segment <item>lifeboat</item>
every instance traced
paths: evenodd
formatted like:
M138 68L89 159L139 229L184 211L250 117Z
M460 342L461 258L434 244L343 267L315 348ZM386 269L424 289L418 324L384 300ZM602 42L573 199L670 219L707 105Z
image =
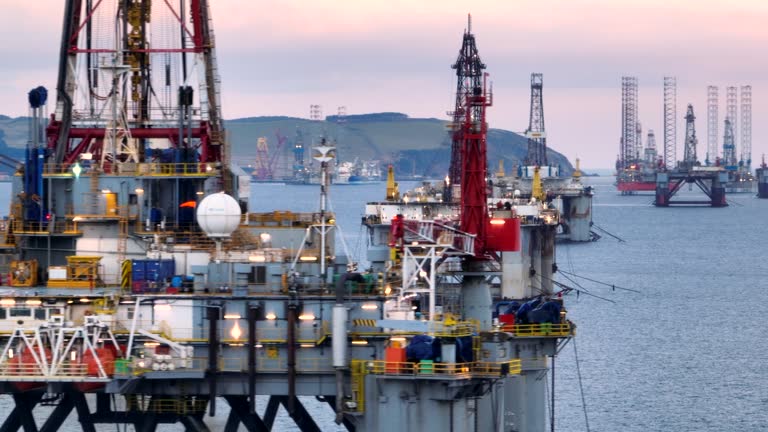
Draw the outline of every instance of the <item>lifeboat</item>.
M38 376L42 378L44 374L34 357L30 348L24 349L11 359L9 361L8 375L29 377ZM17 382L11 384L17 389L22 392L36 389L45 388L48 384L43 380L36 382L29 381ZM52 358L51 350L47 348L43 350L47 362L49 365ZM35 350L39 353L39 350Z
M96 356L90 351L85 352L80 360L73 363L73 370L77 370L83 372L86 377L100 377L99 366L99 362L107 376L113 376L115 367L115 349L105 348L95 348ZM75 388L82 392L90 392L95 391L104 387L104 383L81 383L75 383Z

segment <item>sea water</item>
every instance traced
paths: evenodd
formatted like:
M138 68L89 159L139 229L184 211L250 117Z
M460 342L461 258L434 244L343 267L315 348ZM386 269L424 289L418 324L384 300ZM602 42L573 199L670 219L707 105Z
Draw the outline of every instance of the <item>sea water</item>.
M555 365L555 431L586 431L585 410L591 431L759 431L768 429L768 366L763 322L768 313L768 253L766 249L768 201L757 199L751 194L728 195L729 207L654 208L651 195L618 196L611 177L583 179L594 186L593 217L596 226L624 240L621 242L604 234L596 243L557 244L557 265L563 271L617 286L613 288L563 274L558 280L575 289L565 296L569 318L577 324L577 337L561 349ZM366 202L384 199L385 183L377 184L330 187L330 202L343 241L337 241L337 253L345 253L343 243L350 254L364 260L365 242L360 223ZM317 211L319 207L319 186L252 184L251 211ZM301 398L324 432L345 430L333 424L333 413L328 405L311 398ZM223 430L228 410L225 401L218 402L218 417L204 419L212 430ZM274 430L298 431L282 409ZM9 186L0 182L0 215L7 214ZM63 431L80 431L73 413ZM0 398L0 412L10 412L12 402L6 397ZM182 425L163 426L159 430L183 430ZM38 426L44 421L45 411L38 409ZM402 182L401 191L413 187L415 183ZM258 399L261 413L266 405L266 397ZM685 187L681 194L694 195Z

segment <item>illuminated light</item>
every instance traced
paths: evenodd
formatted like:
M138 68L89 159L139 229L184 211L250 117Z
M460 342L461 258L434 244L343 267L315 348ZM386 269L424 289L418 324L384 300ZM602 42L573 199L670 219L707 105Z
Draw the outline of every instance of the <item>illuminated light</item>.
M213 166L209 164L207 164L206 167L206 171L209 172L213 171Z
M360 307L364 310L376 310L378 309L378 305L376 304L364 304Z
M143 346L148 347L156 347L160 345L158 342L145 342L143 345Z
M423 270L419 271L419 276L422 278L426 278L427 276L427 272Z
M198 191L197 190L196 195L200 196L204 195L204 192L202 191Z
M233 328L231 329L230 334L235 340L239 340L243 333L240 327L239 326L239 322L235 321ZM226 315L225 318L226 320Z
M69 300L68 299L67 304L73 304L73 300Z
M136 187L138 188L135 188L134 192L137 194L142 194L144 193L144 189L140 187Z
M237 314L225 314L224 317L224 319L237 320L241 319L241 315Z
M171 311L171 305L167 304L157 304L155 305L154 306L154 310L157 311Z
M77 352L75 351L71 351L71 356L70 354L71 361L76 361L77 359Z
M13 348L10 348L8 353L8 357L12 359L14 356L14 352Z
M6 306L11 305L15 305L16 303L17 302L13 299L3 299L1 300L0 301L0 305Z
M365 340L353 340L351 343L354 345L366 345L369 343Z
M305 313L307 314L301 314L299 317L299 319L305 321L314 320L315 318L315 316L314 315L310 313Z
M82 172L82 167L77 162L73 165L72 170L72 172L77 180L79 177Z
M242 347L246 345L242 343L229 343L231 344L227 344L231 347Z
M264 262L266 261L266 257L263 255L253 255L249 256L249 261L254 262Z
M85 152L80 155L80 158L83 160L92 160L93 156L93 154L89 152Z
M38 299L33 299L31 300L27 300L26 299L25 304L30 305L41 305L42 303L42 301Z
M111 190L109 189L103 189L100 191L104 194L110 194L111 192Z
M391 336L390 341L401 342L407 341L405 337L392 337Z
M141 360L142 361L139 361L137 365L138 365L139 368L145 368L146 364L145 361Z
M391 285L387 284L384 291L385 295L390 295L392 291Z
M83 220L83 218L79 216L75 216L72 220L74 222L78 222Z
M328 221L328 223L332 225L335 224L335 220L334 218L330 218Z
M314 256L301 256L300 259L302 261L317 261L318 258Z
M270 233L263 232L259 234L259 238L261 243L265 247L270 247L272 241L272 237Z
M414 241L410 244L413 246L418 246L419 244L419 242L418 241Z
M491 225L503 225L505 224L505 220L501 219L491 219L490 222Z
M255 348L263 348L263 345L261 344L257 344L256 343Z
M87 298L81 298L78 300L82 303L87 303L91 302L91 300Z
M415 311L416 309L417 311L417 306L412 306L411 309Z
M274 320L276 319L276 315L273 313L267 313L265 317L268 320Z
M312 348L316 345L312 344L306 343L305 344L301 344L300 347L305 348Z

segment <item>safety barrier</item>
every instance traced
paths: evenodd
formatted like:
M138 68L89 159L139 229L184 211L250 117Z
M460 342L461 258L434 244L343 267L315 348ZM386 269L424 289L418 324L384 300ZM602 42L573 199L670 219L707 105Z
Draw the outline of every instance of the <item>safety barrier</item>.
M126 398L126 407L128 411L136 411L158 413L163 413L183 415L203 413L206 410L208 401L193 399L189 397L184 398L162 399L142 396L140 397L130 397Z
M573 329L570 323L555 324L549 323L542 323L540 324L508 324L501 327L502 331L513 333L517 337L565 337L573 335Z
M204 163L123 163L118 165L110 166L105 169L93 170L87 166L80 164L80 172L79 176L89 176L93 173L100 176L124 176L129 175L147 177L167 177L190 176L194 177L205 176L215 176L219 175L219 169L212 164ZM73 164L44 164L43 177L54 176L75 176L73 169Z

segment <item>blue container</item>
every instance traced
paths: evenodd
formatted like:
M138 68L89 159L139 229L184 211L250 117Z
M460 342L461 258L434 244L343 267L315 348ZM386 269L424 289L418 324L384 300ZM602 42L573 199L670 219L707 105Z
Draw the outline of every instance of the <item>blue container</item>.
M132 260L132 281L142 281L146 280L146 264L144 260Z
M180 276L174 276L171 280L171 286L175 288L181 288L182 286L182 277Z
M161 223L162 219L162 210L158 208L151 208L150 211L150 216L149 218L152 225L153 225Z

